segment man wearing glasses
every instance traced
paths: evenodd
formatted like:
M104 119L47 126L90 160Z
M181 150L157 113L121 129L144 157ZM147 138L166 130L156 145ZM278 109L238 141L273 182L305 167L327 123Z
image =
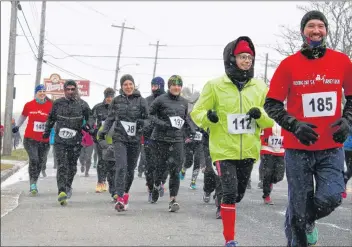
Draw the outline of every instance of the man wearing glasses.
M91 111L88 104L83 100L78 98L77 85L74 80L67 80L64 85L64 92L65 96L54 101L53 106L45 126L45 130L43 134L43 138L47 138L50 136L50 132L56 122L55 131L55 142L54 147L58 164L57 171L58 201L63 206L67 204L67 200L72 196L72 183L77 170L77 162L80 155L81 147L82 135L81 133L82 129L92 133L92 129L88 123ZM83 125L84 121L87 123Z

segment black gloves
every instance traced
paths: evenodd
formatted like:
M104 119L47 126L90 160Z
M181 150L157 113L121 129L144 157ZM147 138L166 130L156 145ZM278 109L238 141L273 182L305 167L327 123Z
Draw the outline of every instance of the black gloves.
M49 138L50 134L50 132L44 132L42 136L43 139L45 139Z
M256 107L252 107L247 113L246 115L247 115L251 118L255 119L259 119L261 117L261 113L260 109Z
M336 129L333 134L333 140L338 143L344 143L348 137L350 131L350 127L347 119L343 117L342 117L332 124L331 127L336 127L336 126L340 127Z
M144 127L144 120L142 119L137 119L136 124L138 129L139 127L140 129Z
M12 128L12 132L15 133L17 133L19 131L19 127L17 126L16 126Z
M296 120L292 123L292 132L302 144L308 146L315 143L318 139L318 134L312 129L316 128L318 128L314 125Z
M105 140L105 136L106 134L102 131L100 131L98 137L99 140Z
M208 110L207 114L207 118L210 119L208 120L214 123L217 123L219 121L219 117L217 115L216 111Z

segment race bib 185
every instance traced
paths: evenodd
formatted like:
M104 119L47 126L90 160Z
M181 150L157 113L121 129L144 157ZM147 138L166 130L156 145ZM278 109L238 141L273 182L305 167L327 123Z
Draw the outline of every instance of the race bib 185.
M44 132L45 128L45 122L40 122L34 121L33 131L36 132Z
M245 114L229 114L228 116L227 114L228 132L231 134L254 134L256 129L256 123L254 119L249 118L249 116Z
M174 117L169 117L171 122L172 127L174 127L178 129L181 129L183 126L185 121L180 117L178 116L172 116Z
M125 130L127 134L127 135L131 136L135 136L136 134L136 124L137 123L133 122L120 121Z
M61 128L58 135L60 135L58 136L64 139L70 139L76 136L77 132L78 131L67 128Z
M201 141L202 140L202 136L203 136L201 132L197 131L196 132L194 139L195 140L197 141Z
M337 92L321 92L319 93L302 94L302 101L304 117L319 117L334 116L336 111L337 103Z

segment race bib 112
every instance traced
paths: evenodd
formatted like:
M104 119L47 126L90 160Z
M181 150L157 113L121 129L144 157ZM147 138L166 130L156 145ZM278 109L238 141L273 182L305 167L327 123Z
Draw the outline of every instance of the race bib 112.
M255 120L249 117L248 115L244 114L229 114L228 116L227 114L228 132L231 134L254 134L256 129L256 124Z
M321 92L319 93L302 94L302 101L304 117L321 117L334 116L336 111L337 103L337 92Z
M120 121L126 132L128 136L135 136L136 134L136 124L137 123L133 122Z

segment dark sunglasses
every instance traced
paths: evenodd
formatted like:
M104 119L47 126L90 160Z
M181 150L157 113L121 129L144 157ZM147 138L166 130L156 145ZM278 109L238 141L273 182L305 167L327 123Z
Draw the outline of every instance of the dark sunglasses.
M75 91L77 89L75 88L65 88L65 91Z

